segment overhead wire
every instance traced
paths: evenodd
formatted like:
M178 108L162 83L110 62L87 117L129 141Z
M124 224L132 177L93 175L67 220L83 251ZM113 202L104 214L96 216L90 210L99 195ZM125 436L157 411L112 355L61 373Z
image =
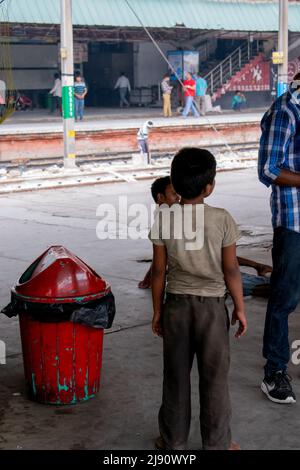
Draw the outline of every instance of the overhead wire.
M145 25L140 17L129 1L130 0L124 0L128 7L134 15L141 26L142 27L153 44L170 68L183 89L184 89L184 84L181 78L171 63L168 59L166 55L162 50L157 42L149 30ZM206 116L202 116L207 123L216 133L216 134L221 135L216 127ZM235 154L230 145L223 139L222 145L229 151L231 155L235 155ZM199 108L195 102L193 104L196 108L199 113Z

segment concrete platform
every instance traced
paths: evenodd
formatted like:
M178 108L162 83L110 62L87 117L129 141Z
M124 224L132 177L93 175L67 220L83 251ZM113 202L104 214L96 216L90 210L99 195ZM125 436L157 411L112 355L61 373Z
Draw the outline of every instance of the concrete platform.
M222 113L209 113L204 117L196 118L192 117L184 118L180 115L174 114L173 118L163 118L161 109L153 108L125 108L121 110L119 108L107 109L87 108L85 114L84 121L75 124L77 131L93 131L127 129L138 129L144 121L148 119L154 120L155 127L175 127L179 125L186 126L192 125L223 124L253 122L259 122L266 108L250 109L244 112L234 112L231 110L222 111ZM63 129L61 117L54 116L43 110L25 111L20 111L16 112L0 125L0 135L38 134L61 133Z
M147 240L115 240L99 241L96 237L96 209L99 203L117 203L118 196L128 194L129 201L150 204L149 181L129 183L0 196L1 245L0 250L0 305L8 304L10 287L33 259L51 244L64 244L89 263L112 284L116 297L118 310L113 330L105 335L104 359L101 391L95 399L80 405L58 408L29 402L24 392L22 360L17 320L0 316L0 339L7 342L8 361L6 365L0 365L0 449L153 449L153 440L157 435L157 412L160 404L162 376L162 342L152 335L150 325L152 312L150 292L138 290L137 284L150 264L140 261L151 258L151 246ZM230 382L233 407L233 437L241 443L243 449L299 449L300 420L299 415L300 402L291 406L279 406L268 401L262 394L259 387L262 376L261 344L266 301L249 297L246 301L250 329L246 337L237 342L232 336L232 360ZM239 253L257 260L269 262L272 233L270 224L269 191L257 181L256 170L218 174L215 192L207 202L213 205L225 207L232 213L243 231ZM194 368L192 386L193 417L189 444L191 449L199 449L200 439L198 420L199 411L196 374ZM290 341L300 338L300 314L299 307L290 322ZM293 385L300 401L300 368L290 365L290 371L294 378Z

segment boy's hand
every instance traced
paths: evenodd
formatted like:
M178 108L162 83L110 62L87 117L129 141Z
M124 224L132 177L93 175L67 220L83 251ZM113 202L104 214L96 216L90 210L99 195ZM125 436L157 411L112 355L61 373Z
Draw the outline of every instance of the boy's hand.
M247 330L247 321L245 313L243 310L240 310L234 309L232 316L231 325L235 325L237 321L239 322L239 326L237 332L235 333L235 337L238 338L239 338L245 334Z
M256 269L258 276L260 276L267 277L265 276L269 273L272 273L272 269L273 270L271 266L263 264L258 264L257 268Z
M163 335L162 328L162 321L161 313L154 313L152 321L152 330L154 334L160 337L164 336Z

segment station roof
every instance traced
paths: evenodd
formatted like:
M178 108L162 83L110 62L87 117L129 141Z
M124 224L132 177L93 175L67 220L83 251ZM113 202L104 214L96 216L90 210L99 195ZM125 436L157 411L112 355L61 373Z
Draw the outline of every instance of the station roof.
M185 27L191 29L205 30L244 31L270 32L278 30L278 1L265 1L211 0L128 0L148 28L164 28ZM73 24L79 26L126 27L140 27L140 24L124 0L73 0ZM7 21L4 12L8 11L8 19L9 23L36 24L58 24L60 20L60 0L4 0L0 14L0 22ZM289 7L289 30L293 32L300 32L300 4L292 3Z

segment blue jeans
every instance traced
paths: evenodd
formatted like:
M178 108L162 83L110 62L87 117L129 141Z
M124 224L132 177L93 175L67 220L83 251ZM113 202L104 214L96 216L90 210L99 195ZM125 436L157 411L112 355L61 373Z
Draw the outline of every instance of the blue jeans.
M241 111L241 108L246 105L245 104L244 102L239 102L241 103L235 103L232 107L233 110L237 111Z
M75 118L76 120L80 119L81 120L83 119L84 107L84 99L79 99L75 97Z
M273 270L270 282L270 296L267 309L263 342L263 355L267 360L265 367L265 374L268 376L277 371L286 371L290 356L288 321L289 314L295 310L300 299L300 233L280 227L275 229L274 233L272 254L273 262Z
M120 107L124 107L123 106L125 103L125 106L129 107L129 103L127 99L126 98L128 89L126 88L128 87L121 87L119 88L120 102Z
M243 290L243 295L246 296L253 295L253 289L258 286L265 285L270 283L270 279L266 277L254 275L242 272L241 271Z
M189 96L185 97L185 106L182 115L185 117L187 117L190 111L191 109L192 111L194 116L199 117L200 117L200 115L196 108L195 104L194 103L194 99L192 96Z

